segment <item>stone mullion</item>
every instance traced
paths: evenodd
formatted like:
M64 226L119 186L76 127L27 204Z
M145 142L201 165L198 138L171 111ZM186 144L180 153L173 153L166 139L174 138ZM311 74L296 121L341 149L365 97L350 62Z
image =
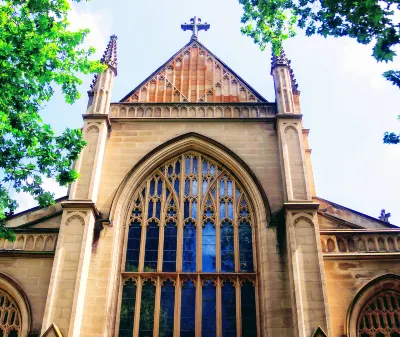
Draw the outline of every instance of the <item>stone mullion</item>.
M144 267L145 250L146 238L146 234L148 223L147 225L148 213L147 215L148 209L149 198L150 180L152 179L148 179L146 183L146 188L143 209L143 216L141 225L142 229L141 234L140 248L139 259L139 263L138 270L139 272L143 271Z
M221 175L216 174L215 178L216 180L215 188L216 188L215 212L215 224L214 224L216 228L216 271L217 273L221 272L221 266L220 245L220 225L221 221L220 216L220 179Z
M185 165L184 154L181 157L181 168L180 177L176 178L180 180L179 189L179 198L177 202L179 203L179 211L177 215L177 220L178 222L177 227L178 231L177 232L178 236L177 245L177 260L176 271L181 273L182 269L182 263L183 245L183 241L184 219L184 179Z
M200 214L200 202L201 190L200 191L201 182L200 184L201 178L201 173L200 168L202 167L199 167L201 160L200 156L197 156L198 160L197 161L197 180L198 184L197 191L197 196L196 205L197 209L196 230L196 271L201 272L202 270L202 231L203 227L202 220L202 214ZM193 158L191 162L193 166ZM193 170L190 171L193 172Z
M180 324L181 304L181 291L182 287L181 282L181 278L179 274L178 274L176 279L175 290L175 300L174 321L174 337L179 337L180 335Z
M136 309L134 313L134 324L133 337L138 337L139 332L140 318L141 298L142 290L143 278L139 276L137 280L136 301L135 306Z
M159 335L159 324L160 308L161 290L162 282L159 276L158 275L156 283L155 302L154 318L153 337L158 337Z
M162 190L162 194L160 198L161 206L159 226L159 239L158 256L157 272L162 272L163 255L165 224L165 209L167 205L166 204L166 184L165 180L163 180L162 185L163 186Z
M233 220L234 242L234 256L235 268L235 272L239 272L240 271L239 238L239 220L240 204L240 200L236 200L236 184L233 180L232 184L233 202Z
M200 274L197 275L196 284L196 303L195 308L196 306L195 313L195 323L196 321L195 328L195 336L197 337L201 337L202 335L202 330L201 332L202 326L202 280L200 276Z
M237 337L242 337L241 324L241 283L239 277L236 277L235 282L236 303L236 321Z
M217 329L216 337L222 337L222 283L220 277L217 278L216 293L216 331Z

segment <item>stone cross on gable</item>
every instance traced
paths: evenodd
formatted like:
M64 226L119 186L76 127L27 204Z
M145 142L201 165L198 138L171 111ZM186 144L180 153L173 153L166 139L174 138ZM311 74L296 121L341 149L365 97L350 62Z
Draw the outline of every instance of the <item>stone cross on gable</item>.
M192 23L188 24L186 23L180 26L184 31L188 30L192 30L193 32L191 39L193 40L197 40L198 38L198 31L202 30L206 30L206 31L210 28L210 24L207 23L207 22L203 24L201 23L201 19L196 17L191 18L190 21Z

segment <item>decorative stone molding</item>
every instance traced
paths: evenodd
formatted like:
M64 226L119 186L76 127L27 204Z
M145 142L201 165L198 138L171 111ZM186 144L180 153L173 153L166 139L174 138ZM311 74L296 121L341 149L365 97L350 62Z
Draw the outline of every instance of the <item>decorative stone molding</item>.
M110 109L111 109L110 118L133 118L137 119L152 118L203 118L207 119L212 118L274 118L276 114L275 106L272 104L248 104L224 105L193 104L189 105L173 104L146 104L146 105L139 103L112 103Z
M85 224L85 220L84 219L81 215L75 214L71 216L65 221L66 226L67 225L69 225L72 221L76 220L80 221L83 226Z
M31 234L25 233L23 234L17 234L16 240L13 242L8 241L0 238L0 251L9 251L40 252L54 252L58 235L56 234Z
M324 255L335 254L374 253L379 254L391 252L400 252L400 232L396 231L393 233L381 232L370 232L370 233L351 231L343 231L335 232L323 231L320 237L321 241L322 251Z

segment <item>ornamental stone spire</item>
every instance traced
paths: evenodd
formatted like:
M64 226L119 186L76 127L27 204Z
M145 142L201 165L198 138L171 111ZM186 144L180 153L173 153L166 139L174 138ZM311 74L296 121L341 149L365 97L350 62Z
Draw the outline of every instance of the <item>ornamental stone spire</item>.
M195 15L194 17L190 19L190 24L185 23L181 25L181 27L184 31L188 30L192 30L193 32L191 39L192 40L197 40L198 38L198 33L200 30L204 30L207 31L210 27L210 23L209 25L206 21L203 25L201 22L201 18L197 18Z
M117 69L117 39L118 39L116 35L110 35L110 40L104 53L102 58L101 59L101 63L105 64L114 69L116 73Z

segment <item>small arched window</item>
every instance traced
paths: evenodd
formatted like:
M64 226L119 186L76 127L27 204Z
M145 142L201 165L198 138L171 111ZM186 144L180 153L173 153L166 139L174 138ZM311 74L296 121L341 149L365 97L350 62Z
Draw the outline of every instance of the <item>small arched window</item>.
M357 326L357 337L400 337L400 293L389 290L377 294L370 299L364 306L358 319Z
M14 299L6 292L0 289L0 337L16 337L21 336L21 314L19 309Z
M187 152L164 163L146 178L134 195L126 239L126 254L123 268L119 328L119 337L164 336L173 336L175 331L179 330L182 336L233 336L240 335L257 336L256 291L256 267L254 249L254 217L248 195L234 174L217 161L199 152Z

